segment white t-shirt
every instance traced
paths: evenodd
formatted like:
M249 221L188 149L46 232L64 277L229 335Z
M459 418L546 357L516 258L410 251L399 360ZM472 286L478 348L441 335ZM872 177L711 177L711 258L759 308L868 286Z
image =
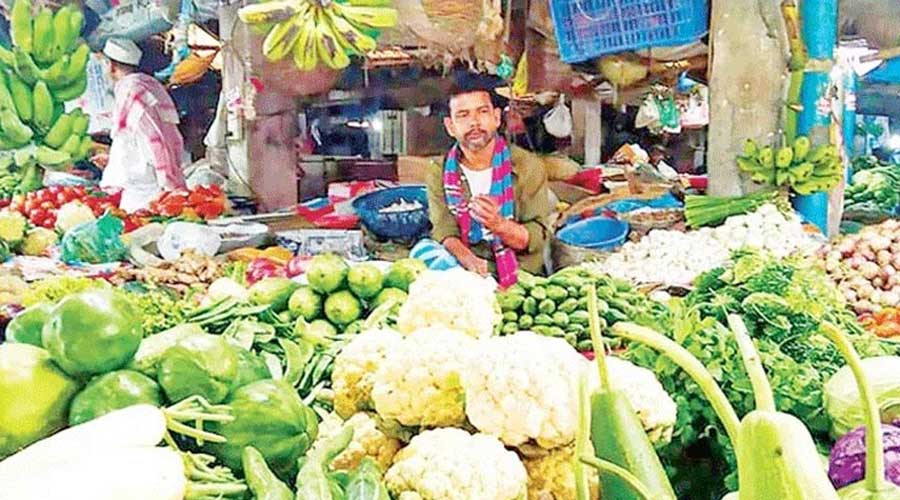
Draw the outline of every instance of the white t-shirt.
M471 195L474 199L476 196L489 195L493 177L493 169L491 168L480 170L472 170L465 166L460 165L470 189Z

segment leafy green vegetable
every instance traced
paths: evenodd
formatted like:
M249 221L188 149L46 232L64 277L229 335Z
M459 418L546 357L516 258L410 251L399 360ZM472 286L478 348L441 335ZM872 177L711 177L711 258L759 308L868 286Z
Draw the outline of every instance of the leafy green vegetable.
M890 350L886 345L863 331L838 290L822 271L813 264L798 260L779 261L756 253L739 253L733 257L731 265L708 272L698 277L695 290L683 299L673 300L662 330L697 357L710 371L741 416L754 408L750 384L735 343L724 326L728 314L740 314L756 344L772 385L778 409L801 418L823 450L828 448L830 422L823 405L824 382L844 364L835 347L819 333L820 322L827 320L847 332L857 349L865 356L882 355ZM708 479L693 478L689 470L697 468L686 463L684 458L698 454L698 446L709 448L699 453L710 455L713 463L725 464L722 475L735 472L733 453L713 410L703 399L698 387L670 361L647 348L628 343L623 356L639 365L652 369L678 405L677 420L672 444L661 450L664 462L684 472L684 478L676 477L674 484L681 480L709 483ZM730 489L735 490L735 475L731 474L726 482Z
M41 303L46 303L55 304L67 296L88 290L98 288L103 289L110 288L109 283L103 280L88 278L68 276L64 275L44 279L31 283L27 291L24 292L22 298L22 306L29 307Z

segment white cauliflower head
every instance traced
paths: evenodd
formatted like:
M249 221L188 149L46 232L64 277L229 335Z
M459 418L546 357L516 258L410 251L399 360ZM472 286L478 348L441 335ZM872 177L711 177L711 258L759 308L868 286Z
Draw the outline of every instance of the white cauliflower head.
M527 484L526 470L518 456L513 452L506 450L496 438L482 434L473 435L461 429L447 428L427 431L413 438L409 445L398 453L394 463L385 476L386 483L392 494L403 500L518 500L526 498Z
M372 330L361 333L352 339L341 351L335 360L332 375L332 379L334 395L334 409L342 418L349 418L358 411L372 409L371 394L374 383L374 375L383 362L386 355L402 338L400 334L392 330Z
M635 365L627 361L611 356L607 356L610 380L613 389L624 392L632 407L638 415L652 443L656 445L665 444L671 441L673 431L676 421L677 405L671 397L665 390L652 371ZM594 390L599 387L599 375L597 369L590 369L589 387Z
M586 360L564 340L542 336L531 332L521 332L511 336L480 340L476 355L465 375L466 414L475 428L482 432L496 436L508 446L519 446L534 440L541 448L550 449L566 445L574 441L577 426L578 384L586 366Z
M575 444L551 450L544 450L540 453L533 456L523 456L523 462L528 475L528 500L574 500L576 496L575 457ZM584 467L589 484L590 500L596 500L600 499L599 488L599 479L594 469ZM592 453L594 448L590 447Z
M360 412L349 418L346 422L334 413L325 415L319 426L319 432L316 443L324 443L341 432L345 425L351 426L354 430L353 437L347 448L334 458L331 464L334 469L351 471L355 469L364 458L370 457L378 464L382 471L387 470L392 463L395 455L403 447L399 440L389 437L379 429L377 417L365 412Z
M400 309L397 326L400 332L406 334L431 326L441 326L463 332L474 338L483 338L492 336L502 319L500 308L495 295L495 285L491 281L459 268L446 271L426 271L410 286L409 297Z
M465 399L461 377L467 366L476 341L463 333L441 327L434 327L420 330L402 339L387 353L381 366L375 375L371 395L376 411L382 418L395 420L406 426L439 427L462 425L465 421Z

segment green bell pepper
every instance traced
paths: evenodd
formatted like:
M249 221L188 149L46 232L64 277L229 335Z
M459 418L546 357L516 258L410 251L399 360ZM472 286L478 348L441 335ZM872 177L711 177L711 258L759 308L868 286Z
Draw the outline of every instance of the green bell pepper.
M23 343L33 345L38 347L42 347L42 329L53 307L50 303L41 303L28 308L23 311L12 319L7 326L6 331L6 337L8 342L13 343Z
M204 448L227 466L239 473L242 469L242 455L244 447L251 446L259 450L274 473L282 480L292 480L297 471L297 460L308 450L318 434L316 413L304 404L295 390L283 382L272 380L261 380L239 388L224 402L231 407L234 420L229 422L209 422L208 430L225 438L225 443L206 443Z
M236 390L255 381L268 379L272 378L271 373L262 358L253 352L242 348L235 348L238 360L237 374L233 380L231 388L232 391Z
M157 380L170 401L176 402L193 395L199 395L214 404L222 402L228 395L238 374L239 360L236 347L232 346L221 336L205 334L187 337L166 351L158 366Z
M159 387L155 381L138 372L130 370L118 370L98 377L91 381L72 401L69 411L69 425L73 426L89 421L118 409L142 403L158 406L162 405L162 396Z
M143 337L143 331L140 317L128 299L114 290L91 290L67 297L57 304L51 312L42 330L42 343L53 359L64 371L73 376L86 376L104 373L124 367L132 360Z
M142 340L136 353L127 368L138 371L150 377L156 377L159 363L166 351L182 340L194 335L204 335L205 331L195 323L186 323L147 337Z

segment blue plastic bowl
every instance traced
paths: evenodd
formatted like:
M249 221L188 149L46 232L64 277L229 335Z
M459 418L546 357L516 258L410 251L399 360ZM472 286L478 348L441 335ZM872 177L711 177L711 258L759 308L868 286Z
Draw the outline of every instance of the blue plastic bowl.
M427 235L430 228L430 223L428 212L427 192L425 186L401 186L393 188L382 189L362 196L353 201L352 205L365 228L380 239L414 241ZM381 210L401 200L409 202L417 201L422 205L420 209L402 212L382 213Z
M573 246L597 250L611 250L620 246L624 243L629 231L629 223L620 220L602 216L585 219L567 226L562 229L557 233L557 237L561 242Z

